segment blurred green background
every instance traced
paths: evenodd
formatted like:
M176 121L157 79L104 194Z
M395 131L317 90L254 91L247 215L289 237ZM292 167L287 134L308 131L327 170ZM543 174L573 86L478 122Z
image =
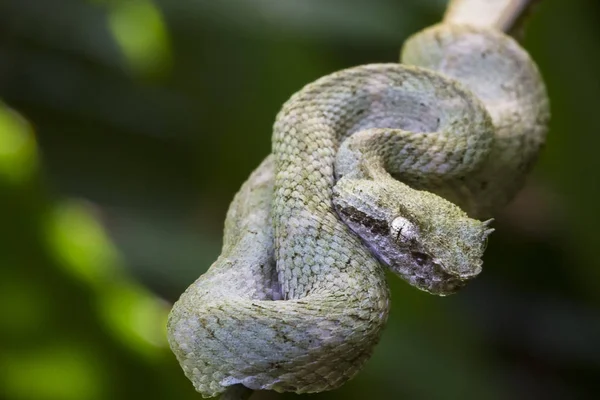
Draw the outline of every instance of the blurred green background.
M333 71L361 63L394 61L405 36L439 20L445 4L444 0L0 0L0 184L0 400L199 399L166 345L164 324L171 303L219 254L224 216L230 199L250 172L269 153L271 124L280 105L304 84ZM387 327L371 361L360 375L338 391L309 396L322 399L576 399L595 398L600 391L600 215L598 203L600 198L600 1L543 0L530 20L524 42L547 80L553 115L547 146L529 182L518 198L497 219L481 276L458 294L444 299L421 293L390 275L394 307ZM274 399L280 395L264 392L255 398Z

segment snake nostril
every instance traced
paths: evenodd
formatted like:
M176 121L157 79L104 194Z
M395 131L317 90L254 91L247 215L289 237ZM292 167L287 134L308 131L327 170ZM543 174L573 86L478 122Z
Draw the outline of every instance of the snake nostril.
M426 254L419 252L412 252L411 254L416 263L420 266L422 266L429 261L430 257Z

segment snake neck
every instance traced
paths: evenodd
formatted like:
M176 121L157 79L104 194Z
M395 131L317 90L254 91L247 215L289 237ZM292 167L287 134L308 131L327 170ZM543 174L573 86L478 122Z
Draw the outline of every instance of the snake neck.
M355 120L368 109L368 97L363 93L365 85L360 81L369 79L366 73L360 74L355 71L349 74L355 77L347 84L343 84L345 76L338 73L307 86L288 101L279 113L275 123L273 139L273 152L276 162L275 186L272 207L277 266L283 299L296 299L315 294L356 297L356 293L364 293L364 287L385 285L382 272L378 264L370 255L368 251L338 218L332 207L331 199L334 182L334 160L341 139L347 134ZM372 301L380 301L374 296Z
M371 175L385 175L382 169L402 171L405 177L431 185L435 180L460 175L479 163L488 151L492 133L490 120L482 105L456 83L432 72L397 64L373 64L349 69L327 76L304 88L286 103L276 120L273 139L273 151L276 161L275 187L272 210L278 271L283 297L287 299L301 298L316 292L352 293L357 282L365 283L372 276L380 276L380 269L367 249L339 218L332 206L332 189L334 185L334 161L342 140L347 138L357 145L351 147L357 158L365 154ZM374 129L380 134L370 135Z
M494 131L494 138L488 157L478 170L473 170L466 179L448 180L434 192L458 204L471 216L482 219L489 218L508 203L522 186L523 180L533 165L545 139L549 117L549 105L545 87L537 67L527 52L515 40L498 30L479 26L448 23L443 23L428 28L410 37L403 46L401 58L403 63L414 65L437 72L453 80L470 92L481 102L490 116ZM506 0L496 0L489 2L499 6ZM471 1L454 1L462 7Z

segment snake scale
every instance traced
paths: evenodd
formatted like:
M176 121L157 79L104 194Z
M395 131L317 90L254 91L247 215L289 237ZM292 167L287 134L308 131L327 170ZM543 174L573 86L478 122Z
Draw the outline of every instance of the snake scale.
M415 287L440 296L454 292L480 272L486 240L491 230L485 220L509 201L519 189L545 138L549 109L545 88L537 68L525 50L496 24L470 16L464 11L482 3L500 4L508 0L457 0L450 6L443 22L417 33L405 42L400 63L362 65L330 74L304 87L284 104L274 124L272 153L251 175L234 198L226 218L222 254L204 275L189 287L174 306L168 324L169 342L187 377L205 398L227 392L231 398L258 389L306 393L335 389L353 377L368 360L386 322L390 301L383 264Z

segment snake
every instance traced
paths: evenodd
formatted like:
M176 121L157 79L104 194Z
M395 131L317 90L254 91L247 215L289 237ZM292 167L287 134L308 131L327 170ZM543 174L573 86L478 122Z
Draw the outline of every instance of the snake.
M226 215L222 252L212 266L183 293L170 312L168 323L168 341L184 372L203 397L246 398L252 390L274 390L280 392L311 393L336 389L355 376L369 359L385 325L391 304L385 273L386 267L416 288L437 295L450 295L480 274L492 216L516 195L544 143L549 119L549 102L540 72L529 55L497 20L471 16L473 5L503 3L507 1L454 0L442 21L409 37L403 45L400 63L368 64L337 71L303 87L285 103L275 118L271 153L249 177L234 198Z

